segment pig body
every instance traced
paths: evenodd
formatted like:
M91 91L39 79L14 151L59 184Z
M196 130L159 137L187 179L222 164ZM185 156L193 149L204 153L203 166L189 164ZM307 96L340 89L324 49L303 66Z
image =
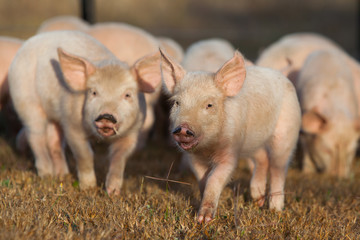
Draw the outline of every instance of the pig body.
M303 133L301 138L304 151L304 170L308 172L315 170L328 173L340 177L349 177L353 160L355 156L360 127L359 116L356 93L354 89L354 82L351 69L346 63L346 58L335 51L315 51L307 58L296 82L296 87L300 102L303 115L302 127Z
M223 39L217 38L208 39L199 41L194 43L187 48L182 64L186 70L191 71L205 71L214 72L218 70L226 61L232 57L235 50L231 43Z
M63 175L69 173L63 149L63 140L65 139L76 159L78 176L81 189L96 186L92 149L89 140L105 141L109 143L110 166L106 181L106 188L109 194L114 193L119 193L123 178L123 174L126 160L133 151L137 141L138 134L143 122L145 110L144 94L138 91L154 91L155 85L146 82L140 72L144 65L141 60L131 68L125 63L120 61L98 41L87 35L76 31L55 31L37 35L27 40L17 54L10 68L9 75L9 84L14 106L24 126L29 143L35 157L35 165L40 176L51 175Z
M90 24L78 17L72 16L59 16L48 19L42 23L38 29L37 33L41 33L50 31L65 30L72 30L85 31L89 29L90 28Z
M255 164L251 185L251 194L262 206L266 187L267 173L270 172L270 209L282 210L284 203L284 187L287 168L291 155L298 138L301 113L295 90L291 82L279 72L270 69L253 66L245 67L245 62L240 53L236 52L234 57L227 62L215 73L196 71L198 72L187 72L178 64L163 54L162 70L164 83L174 102L170 116L174 139L189 161L192 169L199 182L201 197L201 204L198 216L198 222L209 221L214 217L221 192L230 178L231 174L235 169L239 158L251 158Z
M329 39L325 37L318 34L312 33L293 33L295 34L290 34L283 37L265 49L261 54L257 60L255 64L259 66L271 68L281 71L294 83L295 83L297 76L307 57L313 52L319 50L337 50L341 51L341 48L335 43Z
M136 60L148 54L156 52L159 48L159 44L155 37L141 29L131 25L123 23L114 23L110 22L108 23L99 23L94 25L86 32L98 40L103 44L118 58L130 65L134 64ZM159 84L158 90L150 94L146 93L145 96L147 107L146 118L141 133L139 141L139 146L140 148L144 146L155 120L154 108L160 96L161 88Z

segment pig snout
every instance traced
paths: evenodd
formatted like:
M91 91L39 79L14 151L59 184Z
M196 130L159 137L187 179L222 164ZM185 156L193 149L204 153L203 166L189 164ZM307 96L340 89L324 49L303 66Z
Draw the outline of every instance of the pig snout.
M106 113L107 114L102 114L98 116L95 120L95 125L99 134L104 137L107 137L115 135L117 132L117 127L119 127L115 124L118 122L114 116L110 114Z
M179 125L181 126L177 126L172 132L173 136L175 140L182 149L187 150L188 150L194 147L198 144L199 140L198 139L195 135L194 131L193 131L186 125Z

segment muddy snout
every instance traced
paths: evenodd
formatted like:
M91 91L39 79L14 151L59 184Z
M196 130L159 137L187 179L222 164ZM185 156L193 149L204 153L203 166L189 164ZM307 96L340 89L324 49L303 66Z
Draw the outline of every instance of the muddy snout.
M95 120L95 125L97 129L98 133L104 137L108 137L116 134L117 130L117 119L111 114L105 113L107 114L102 114L98 116Z
M186 125L179 125L173 129L172 133L175 140L182 149L186 150L190 149L194 147L198 144L198 140L196 136L194 131L193 131Z

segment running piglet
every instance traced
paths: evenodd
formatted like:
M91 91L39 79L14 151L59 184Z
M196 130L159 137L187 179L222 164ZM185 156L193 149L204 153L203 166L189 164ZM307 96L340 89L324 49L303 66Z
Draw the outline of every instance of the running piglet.
M297 141L300 125L301 112L295 90L291 82L279 72L270 69L254 66L245 67L244 57L236 51L233 57L229 60L215 73L198 71L194 72L187 72L177 63L163 53L160 60L162 68L163 83L173 102L170 117L173 138L189 160L192 169L199 183L201 198L201 204L197 218L198 222L209 222L214 218L221 193L237 166L238 159L252 158L255 164L251 185L251 196L263 206L268 170L270 174L270 208L280 211L284 208L284 187L288 164Z

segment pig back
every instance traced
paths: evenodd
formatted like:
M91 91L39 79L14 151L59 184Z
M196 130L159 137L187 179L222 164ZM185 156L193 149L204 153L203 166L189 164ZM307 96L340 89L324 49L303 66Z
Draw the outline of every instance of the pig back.
M263 51L256 62L256 65L266 67L272 68L280 71L284 71L287 76L293 83L296 81L298 72L299 72L309 54L317 50L323 50L330 49L337 50L341 51L341 48L335 43L329 39L325 37L318 34L312 33L294 33L283 37L271 45Z
M159 49L159 44L157 40L149 33L141 29L134 26L128 24L122 23L108 22L110 23L100 23L96 24L86 32L98 40L108 48L119 59L131 65L135 63L138 59L148 54L155 52Z
M248 157L253 154L256 150L264 145L272 135L276 126L282 107L283 103L287 99L283 99L288 95L296 95L295 90L291 82L279 72L271 69L254 66L247 67L246 79L243 86L239 93L234 98L228 98L225 104L225 111L227 116L227 123L225 132L232 133L233 142L236 144L236 148L240 151L240 157Z
M83 57L94 63L104 59L115 58L110 51L109 51L95 39L83 33L75 31L54 31L37 35L26 41L17 53L11 66L9 72L9 80L10 92L14 102L15 107L20 112L26 114L26 109L23 109L25 104L30 102L36 106L43 108L48 116L56 119L60 117L62 104L59 102L63 99L67 99L69 102L72 98L81 96L71 93L64 83L63 76L60 68L57 51L59 47L72 54Z

